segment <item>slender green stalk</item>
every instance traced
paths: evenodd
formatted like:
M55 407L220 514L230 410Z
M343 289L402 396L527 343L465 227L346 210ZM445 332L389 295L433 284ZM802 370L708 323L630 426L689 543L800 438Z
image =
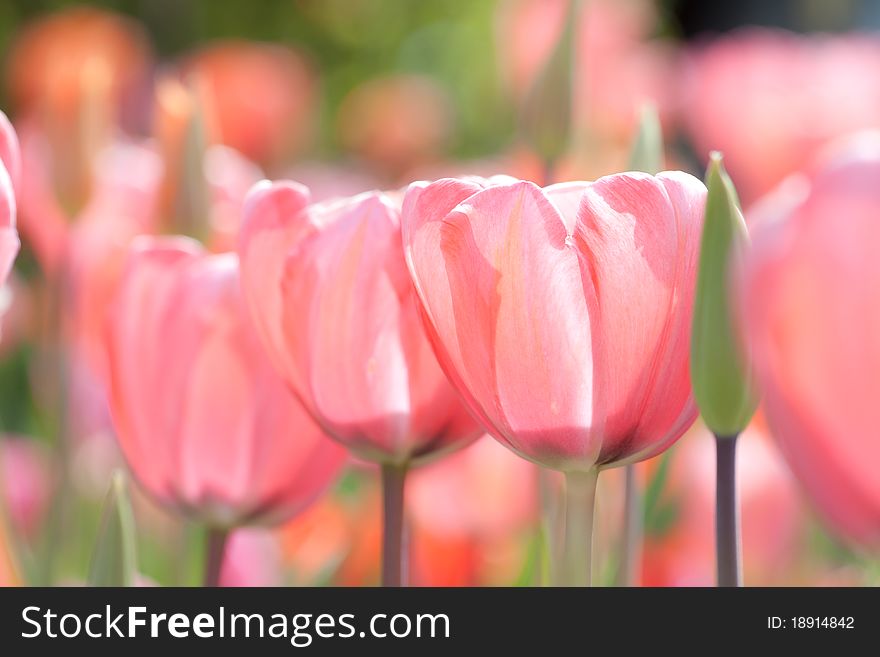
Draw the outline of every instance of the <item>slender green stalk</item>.
M623 528L621 560L618 575L618 586L638 586L640 580L639 571L641 563L641 553L643 537L643 521L642 498L635 465L630 464L625 467L624 523Z
M598 471L594 469L587 472L566 472L565 511L565 534L560 578L556 585L565 586L591 586L593 516L594 512L596 487Z
M741 567L740 522L736 485L736 469L735 465L737 436L716 436L717 457L716 484L716 542L717 564L717 583L719 587L736 587L742 585Z
M406 585L407 560L406 555L406 540L404 524L404 492L407 466L383 464L381 468L383 503L383 542L382 565L382 585L386 587L398 587Z
M229 530L225 529L212 527L207 530L206 543L206 552L203 585L206 587L215 587L219 586L220 576L229 535Z

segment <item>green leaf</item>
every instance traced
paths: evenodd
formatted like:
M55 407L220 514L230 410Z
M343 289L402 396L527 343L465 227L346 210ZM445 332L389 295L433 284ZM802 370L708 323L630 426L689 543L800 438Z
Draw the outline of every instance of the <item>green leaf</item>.
M550 57L529 91L523 108L521 127L523 135L531 146L546 163L551 164L557 161L567 150L571 131L572 117L572 91L574 34L578 13L579 0L570 0L562 32Z
M707 173L707 195L694 308L690 367L695 399L706 424L717 436L734 436L746 427L754 412L757 404L750 363L743 349L733 322L733 292L731 288L731 272L748 247L748 235L734 187L723 167L720 154L713 153Z
M654 175L664 169L664 150L662 130L656 107L653 103L646 103L641 109L637 134L631 148L629 160L629 170L634 171L640 171Z
M103 511L96 544L87 581L90 586L133 586L137 570L135 526L133 514L127 490L126 476L120 471L116 471L113 476L111 485Z

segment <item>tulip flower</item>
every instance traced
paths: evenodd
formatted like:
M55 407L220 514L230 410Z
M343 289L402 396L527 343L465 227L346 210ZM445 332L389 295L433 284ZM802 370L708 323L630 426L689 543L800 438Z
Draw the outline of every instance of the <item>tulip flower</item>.
M438 365L419 315L419 305L408 274L400 241L400 211L397 199L378 191L311 206L307 189L294 183L281 182L257 185L246 204L239 249L242 266L242 284L254 321L273 362L312 414L332 436L362 458L382 464L385 501L386 559L383 578L386 584L399 585L402 565L399 557L404 475L408 468L472 441L481 433Z
M880 113L880 39L870 33L833 35L800 35L785 31L760 28L745 28L691 47L687 58L679 91L683 107L689 109L681 115L698 154L706 156L713 150L723 151L728 168L747 207L792 173L799 171L831 141L857 130L877 127Z
M880 188L880 149L859 152L837 155L769 205L763 203L761 223L754 227L752 252L746 261L739 281L743 323L753 354L768 423L796 477L830 525L853 542L876 549L880 544L880 433L880 375L880 261L876 255L880 239Z
M517 103L536 102L527 96L537 87L555 91L554 101L560 100L559 86L553 88L539 82L541 77L546 78L556 54L557 63L561 41L572 41L571 89L570 93L572 132L578 145L575 156L588 151L587 161L578 165L594 170L593 160L614 155L618 166L625 166L626 146L639 122L639 109L646 101L655 104L665 127L671 126L675 119L676 89L673 78L677 57L674 46L667 41L651 38L657 24L656 8L647 0L590 0L584 3L573 0L505 0L497 4L496 39L502 76ZM547 108L547 112L561 112L562 108ZM558 169L554 175L563 179Z
M237 525L280 522L306 507L333 480L345 453L326 437L272 369L249 322L241 296L236 254L206 255L196 243L185 238L139 238L135 241L108 321L108 342L111 408L121 447L135 478L157 501L208 523L216 540L211 542L216 567L208 580L215 582L222 558L222 535Z
M0 111L0 286L4 285L11 270L12 265L20 247L20 243L16 229L16 187L19 182L21 166L19 146L16 133L5 114Z
M439 360L470 408L495 438L525 458L567 474L566 569L574 583L589 583L590 518L598 469L635 462L656 455L674 442L696 418L688 371L688 347L698 244L706 190L700 181L682 172L665 172L656 176L634 173L611 175L591 183L575 182L540 188L531 183L448 179L411 185L404 201L402 221L407 262Z
M77 209L88 199L91 186L91 159L113 134L113 127L122 124L132 129L143 124L143 95L149 83L152 56L144 30L136 23L118 14L87 7L76 7L54 13L28 24L14 39L7 61L10 90L19 118L37 130L51 147L47 156L49 187L65 208ZM38 199L22 198L24 208L22 225L26 232L40 235L44 230L41 209L33 205Z
M29 539L33 539L45 520L54 483L48 456L43 444L36 440L17 436L5 436L0 442L0 503L7 512L9 523L19 536Z
M370 80L358 86L343 99L338 113L338 131L342 144L369 163L371 170L384 172L393 178L398 177L413 167L435 158L448 144L453 128L452 102L443 88L430 78L410 75L399 75Z
M640 488L635 465L630 463L625 469L624 520L622 542L622 551L618 576L618 584L625 586L635 586L639 578L638 569L643 539L643 508ZM630 170L646 172L653 175L663 170L664 150L662 130L656 107L649 102L642 108L637 132L630 149Z

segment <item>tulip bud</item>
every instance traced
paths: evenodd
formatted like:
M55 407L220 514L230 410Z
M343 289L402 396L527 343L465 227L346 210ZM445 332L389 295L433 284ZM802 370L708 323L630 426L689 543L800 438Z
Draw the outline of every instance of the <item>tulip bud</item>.
M204 238L210 218L210 193L204 169L204 160L208 142L207 123L197 94L191 89L176 80L168 79L159 82L157 89L156 131L165 163L165 178L163 186L163 200L165 217L173 231L199 238Z
M109 493L106 500L96 545L89 571L88 582L89 586L133 586L137 572L135 538L135 524L132 510L128 495L126 477L121 471L116 471L113 476Z
M641 108L637 133L631 148L629 159L629 169L633 171L640 171L654 175L664 169L664 150L662 130L656 106L652 103L647 103Z
M757 405L750 364L746 358L735 330L732 315L731 271L734 263L741 258L748 244L748 234L734 187L722 164L720 154L713 152L707 174L707 194L692 328L690 370L695 399L706 424L718 436L735 436L746 427Z
M548 166L558 160L566 151L571 130L572 116L572 78L574 35L578 4L577 0L570 0L567 15L558 42L541 72L533 84L525 100L522 119L522 131L527 141Z

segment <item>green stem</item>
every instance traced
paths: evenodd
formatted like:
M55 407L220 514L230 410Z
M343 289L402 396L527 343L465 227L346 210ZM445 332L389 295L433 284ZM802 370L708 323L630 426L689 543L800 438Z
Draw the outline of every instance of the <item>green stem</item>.
M229 536L229 530L221 528L216 528L212 527L207 530L206 543L206 551L203 587L218 587L227 544Z
M562 562L561 577L557 584L561 586L591 586L593 517L595 502L595 495L598 471L594 469L587 472L566 472L565 508L565 533Z
M622 553L618 576L618 586L637 586L640 580L639 573L643 535L643 517L641 493L637 476L635 465L631 464L625 467L624 521L622 543Z
M716 482L716 540L717 562L717 583L719 587L736 587L742 585L741 569L740 521L736 487L736 470L735 465L737 436L716 436L717 459Z
M407 565L406 552L406 541L404 525L404 493L407 465L382 464L381 469L383 504L383 542L382 565L382 585L386 587L396 587L405 586Z

